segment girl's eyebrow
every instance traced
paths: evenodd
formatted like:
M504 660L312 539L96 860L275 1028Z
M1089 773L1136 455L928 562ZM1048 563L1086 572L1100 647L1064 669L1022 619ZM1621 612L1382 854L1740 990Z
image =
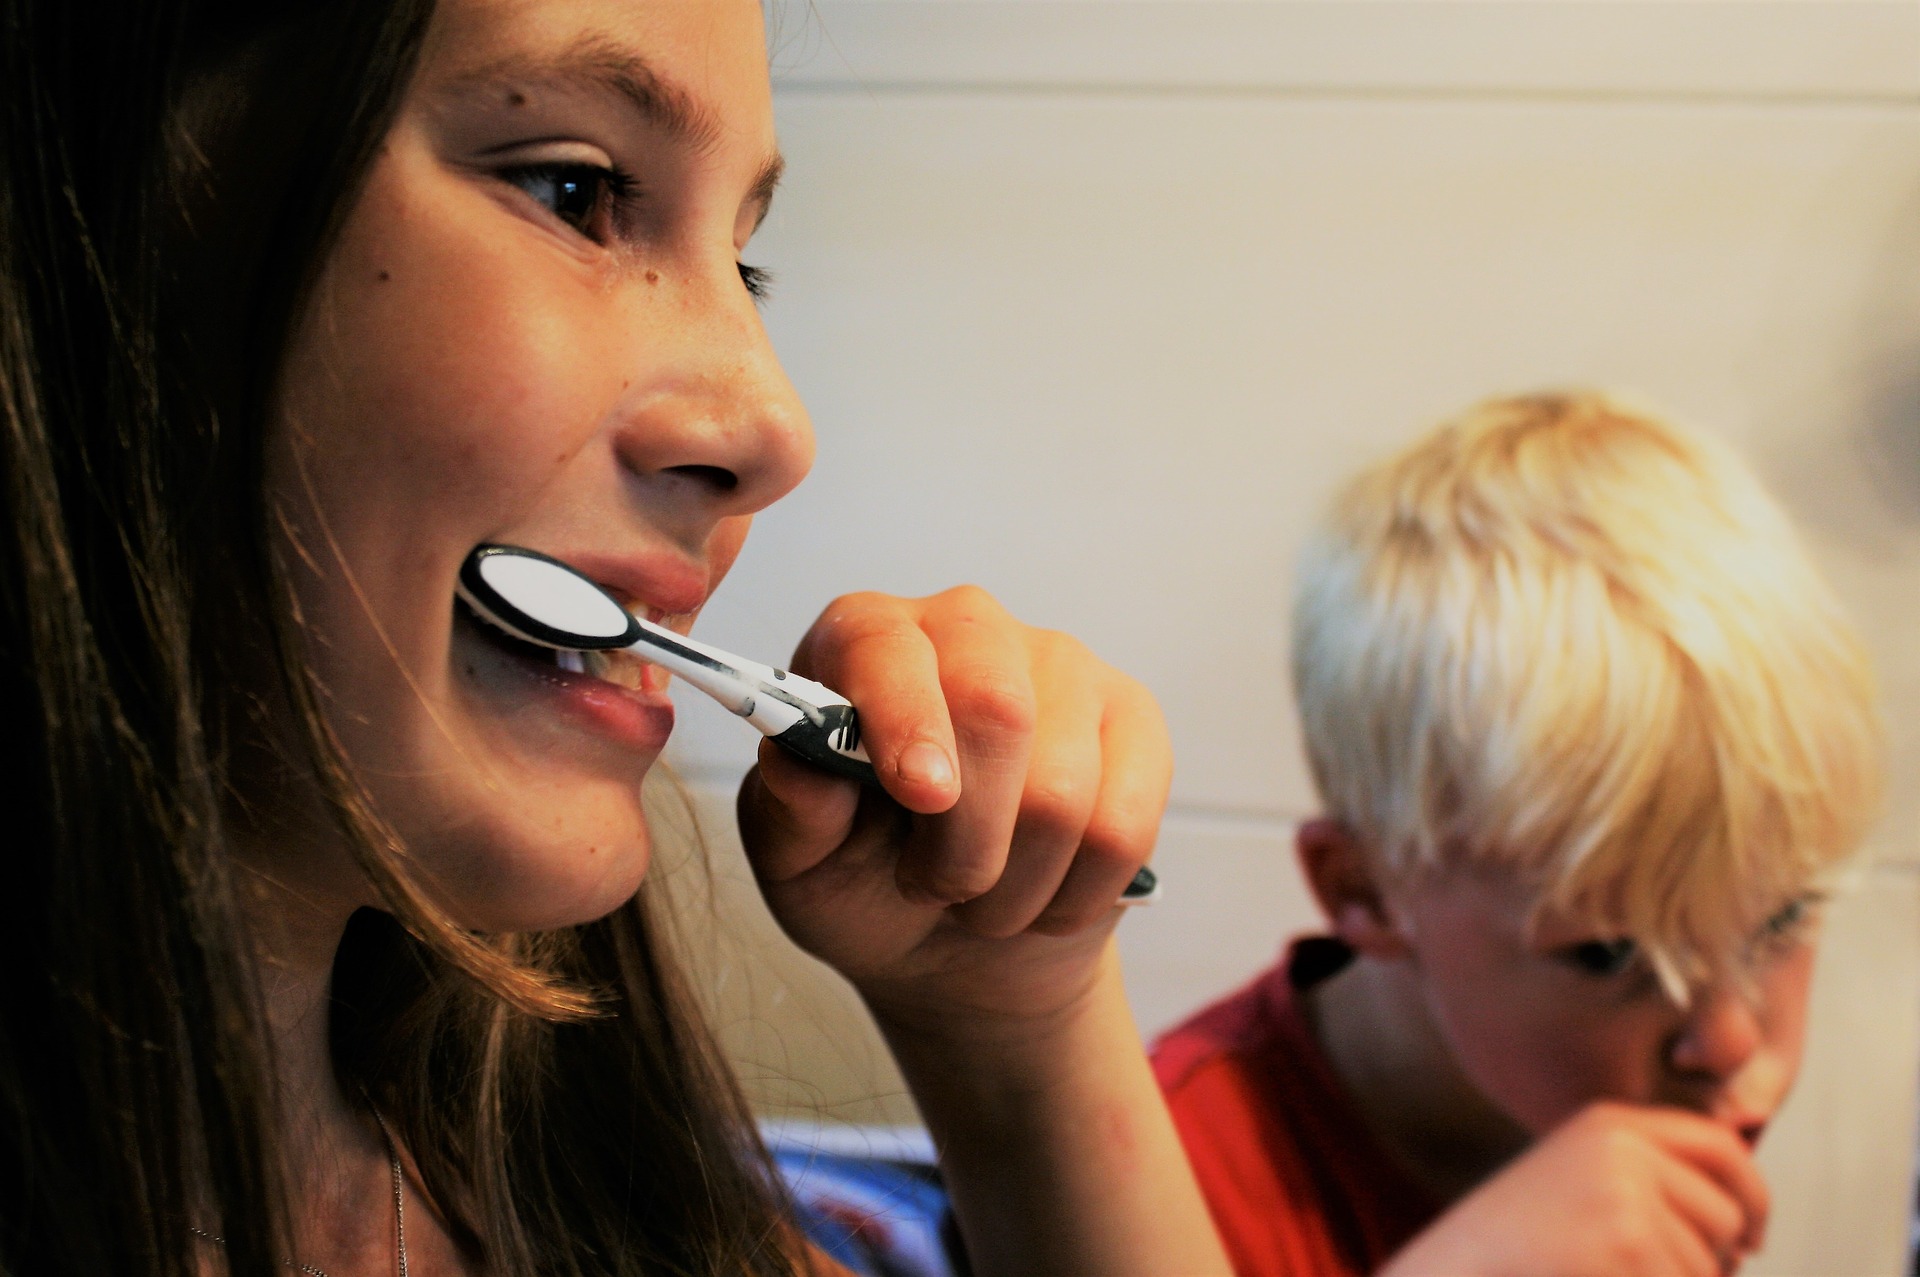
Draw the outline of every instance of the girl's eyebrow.
M550 55L512 55L453 76L442 91L457 97L480 92L499 96L510 106L524 105L527 99L522 87L589 85L625 99L637 113L676 140L699 152L708 152L717 145L722 132L713 114L690 92L653 69L640 55L606 36L589 33ZM755 226L764 219L785 163L777 153L767 158L749 189L747 204L756 209Z
M655 71L642 57L605 36L585 35L554 54L516 53L451 76L441 91L454 97L480 93L499 94L510 107L526 104L525 88L586 86L609 91L625 99L639 114L677 140L703 151L716 145L721 132L711 113L683 88Z

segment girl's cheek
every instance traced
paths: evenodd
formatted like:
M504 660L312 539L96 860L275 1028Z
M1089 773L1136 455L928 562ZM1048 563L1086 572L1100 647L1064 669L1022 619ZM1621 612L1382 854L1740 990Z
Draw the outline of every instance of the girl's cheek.
M608 347L600 293L573 270L544 259L538 243L481 200L449 198L437 226L390 183L375 182L352 220L322 296L329 309L316 322L340 398L318 409L339 424L323 442L344 469L375 485L401 481L421 511L443 501L488 520L512 520L592 437L631 374Z

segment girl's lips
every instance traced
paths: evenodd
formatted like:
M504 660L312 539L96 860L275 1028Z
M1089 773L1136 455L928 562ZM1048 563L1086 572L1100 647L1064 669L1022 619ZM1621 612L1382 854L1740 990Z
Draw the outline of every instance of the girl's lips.
M516 640L477 618L464 604L456 607L456 629L501 659L488 664L510 674L523 686L532 686L542 698L555 704L560 711L598 734L639 753L655 755L664 747L674 722L674 707L666 691L665 671L649 666L640 688L629 688L583 673L559 667L552 651Z
M674 621L690 619L704 605L713 584L707 567L677 554L656 554L640 556L612 556L585 550L571 551L544 550L591 578L628 608L642 614L647 619L679 630Z

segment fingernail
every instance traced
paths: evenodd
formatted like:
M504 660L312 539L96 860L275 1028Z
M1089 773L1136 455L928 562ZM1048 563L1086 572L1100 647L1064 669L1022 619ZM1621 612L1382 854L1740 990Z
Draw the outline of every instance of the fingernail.
M952 785L955 778L954 767L946 751L931 741L922 740L909 745L898 758L898 772L903 779L944 789Z

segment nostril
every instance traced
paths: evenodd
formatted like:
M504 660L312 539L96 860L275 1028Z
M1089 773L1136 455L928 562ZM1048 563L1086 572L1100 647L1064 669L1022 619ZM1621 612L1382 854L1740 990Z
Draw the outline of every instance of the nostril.
M705 465L681 465L668 468L667 472L690 479L717 492L731 492L739 486L739 477L733 472L721 467Z

